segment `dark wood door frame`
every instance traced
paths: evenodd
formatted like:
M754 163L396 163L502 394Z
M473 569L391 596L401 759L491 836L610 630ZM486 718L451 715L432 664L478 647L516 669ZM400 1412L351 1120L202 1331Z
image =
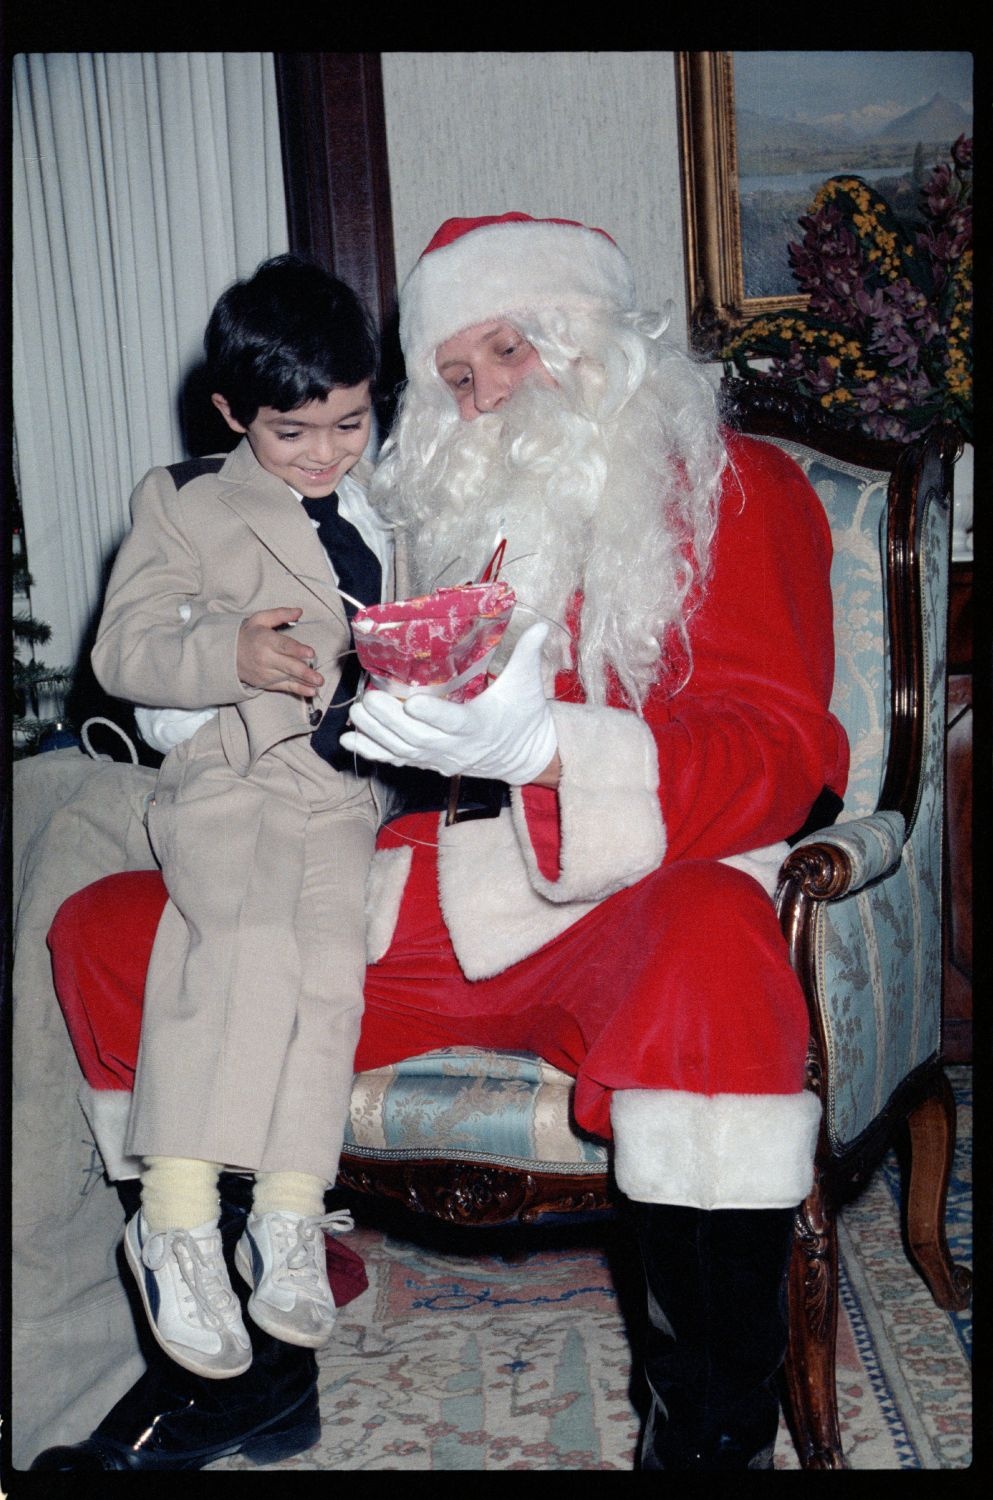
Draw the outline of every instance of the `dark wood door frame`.
M347 283L363 298L377 325L382 339L381 418L390 421L396 387L404 376L396 330L396 279L381 60L380 53L340 52L274 53L290 246L315 258Z

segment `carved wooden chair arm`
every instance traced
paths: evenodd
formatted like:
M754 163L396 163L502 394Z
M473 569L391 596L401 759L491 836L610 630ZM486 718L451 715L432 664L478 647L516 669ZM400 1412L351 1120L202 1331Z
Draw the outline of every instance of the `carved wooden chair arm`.
M779 880L780 893L791 884L808 898L818 900L835 900L858 891L873 881L887 875L899 864L906 835L905 819L899 811L877 811L876 813L833 826L810 835L793 849L781 868Z

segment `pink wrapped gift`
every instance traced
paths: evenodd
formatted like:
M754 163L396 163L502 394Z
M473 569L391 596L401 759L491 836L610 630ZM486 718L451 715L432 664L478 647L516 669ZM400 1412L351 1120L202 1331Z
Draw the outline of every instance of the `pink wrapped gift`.
M512 587L499 581L438 589L428 595L375 606L356 612L352 622L356 651L374 686L402 697L413 688L463 703L486 687L489 662L502 637L516 602Z

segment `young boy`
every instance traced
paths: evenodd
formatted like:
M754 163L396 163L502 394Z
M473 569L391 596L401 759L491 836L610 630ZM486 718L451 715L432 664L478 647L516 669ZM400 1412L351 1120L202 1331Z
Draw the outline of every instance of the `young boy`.
M170 710L181 709L195 732L166 753L147 813L148 830L169 894L149 970L127 1148L143 1158L141 1210L125 1226L125 1247L155 1338L177 1362L200 1375L229 1378L249 1368L252 1349L221 1251L217 1179L222 1168L255 1172L254 1203L234 1261L250 1287L249 1316L274 1337L315 1349L330 1339L336 1309L326 1275L323 1228L348 1226L324 1214L324 1194L336 1177L362 1006L365 954L363 891L378 818L369 779L337 744L356 686L349 614L382 597L390 569L389 534L377 523L357 480L366 477L376 347L368 317L350 289L315 265L291 254L270 260L222 295L209 320L204 342L213 403L241 441L231 454L152 469L132 497L132 525L115 562L92 658L97 678L110 694L142 705L168 743Z

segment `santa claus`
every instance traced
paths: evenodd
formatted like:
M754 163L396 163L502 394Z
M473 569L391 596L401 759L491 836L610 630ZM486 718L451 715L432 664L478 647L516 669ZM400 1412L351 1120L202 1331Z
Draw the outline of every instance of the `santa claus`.
M396 530L398 591L409 595L478 577L503 541L501 572L518 600L487 690L465 703L367 690L342 741L393 781L370 887L366 1007L355 1068L368 1069L441 1045L527 1048L574 1075L576 1121L613 1144L614 1168L645 1263L649 1325L644 1369L653 1400L641 1446L641 1467L710 1470L770 1467L779 1420L776 1378L785 1352L785 1280L795 1209L811 1185L820 1103L804 1086L808 1017L771 901L776 869L816 802L841 798L849 759L844 733L828 708L833 678L829 527L803 474L778 447L722 432L708 375L665 336L664 320L639 311L628 261L607 233L570 221L513 214L445 222L402 288L399 324L409 380L373 484L373 501ZM409 804L398 766L435 778L466 777L491 816L463 819ZM97 943L95 920L72 941Z
M503 650L513 650L497 683L468 705L371 691L353 709L349 746L369 759L494 779L511 788L496 818L448 826L424 815L396 819L380 837L360 1068L444 1042L526 1047L576 1075L575 1112L580 1125L613 1141L616 1182L630 1200L645 1263L652 1330L646 1370L654 1401L640 1457L644 1467L739 1468L769 1465L779 1415L773 1381L784 1351L783 1288L793 1209L810 1187L820 1105L803 1086L808 1017L769 900L780 861L820 793L843 791L848 762L844 733L827 709L833 676L828 524L804 477L777 448L720 433L713 388L701 369L663 338L663 323L638 312L629 264L610 236L576 223L507 216L446 222L403 288L400 329L410 382L374 482L374 499L396 528L401 581L414 591L479 572L496 538L506 538L504 570L520 601Z

